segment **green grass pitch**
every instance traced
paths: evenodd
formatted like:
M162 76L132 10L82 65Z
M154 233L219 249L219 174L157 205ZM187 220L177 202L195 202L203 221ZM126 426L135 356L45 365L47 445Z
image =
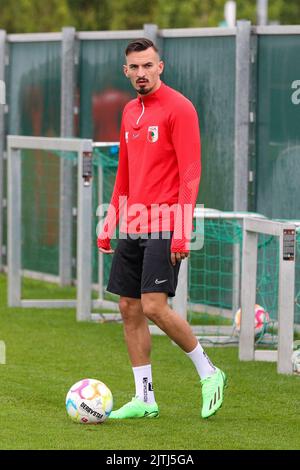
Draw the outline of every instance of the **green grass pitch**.
M6 277L0 275L0 340L5 341L7 350L7 363L0 366L0 449L104 449L108 450L141 449L191 450L196 449L300 449L299 430L299 409L300 377L277 375L275 363L239 362L237 348L211 348L207 351L212 360L228 374L229 384L222 409L213 417L207 420L200 419L201 393L198 378L192 363L167 337L153 337L153 351L152 355L154 388L161 415L159 419L151 420L107 421L103 424L95 426L75 424L67 416L65 408L65 395L72 384L83 378L98 378L107 384L113 393L116 408L132 398L134 391L133 377L123 338L122 325L109 323L77 323L73 309L53 310L7 308L6 297ZM34 290L34 281L26 281L24 290L32 294ZM48 287L54 297L56 287Z

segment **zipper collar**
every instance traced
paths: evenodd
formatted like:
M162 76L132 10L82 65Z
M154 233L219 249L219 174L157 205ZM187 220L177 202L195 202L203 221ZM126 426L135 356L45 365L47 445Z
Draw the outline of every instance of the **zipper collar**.
M142 97L140 96L138 97L138 101L140 102L142 107L142 111L138 118L136 122L136 126L138 126L140 122L140 121L143 116L145 112L145 105L154 101L162 95L164 91L165 86L163 82L161 82L161 84L159 88L153 93L149 94L151 95L146 95Z
M138 98L140 102L142 102L147 105L147 104L160 98L160 96L162 96L166 87L166 85L161 81L160 87L154 92L149 94L150 95L145 94L147 95L139 96Z
M145 111L145 108L144 103L142 99L140 99L140 100L142 107L142 111L136 122L136 125L138 125L140 121L140 120L142 117Z

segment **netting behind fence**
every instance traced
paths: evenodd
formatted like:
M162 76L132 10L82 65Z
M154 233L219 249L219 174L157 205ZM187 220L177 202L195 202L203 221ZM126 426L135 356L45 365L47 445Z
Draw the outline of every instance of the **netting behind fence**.
M240 223L236 221L217 219L205 219L204 226L204 245L202 249L198 251L192 251L190 256L189 275L189 299L191 303L219 307L223 309L232 309L233 305L233 296L239 292L233 292L238 273L234 271L234 263L238 261L238 266L240 266L239 260L242 242L242 228ZM234 247L237 247L238 253L237 252L238 260L234 256Z
M118 163L118 147L114 145L112 146L94 148L93 157L93 168L94 172L93 191L93 213L94 215L100 202L105 203L109 203L113 189ZM98 251L96 243L94 243L93 250L93 281L98 282ZM103 256L104 265L103 282L105 286L107 285L112 258L112 256ZM93 237L96 238L96 228L98 223L98 219L96 216L93 222ZM111 246L114 249L116 245L116 240L112 240ZM101 175L101 178L99 182L99 175ZM102 182L102 189L100 183Z
M66 158L76 160L77 156L76 153L47 152L42 150L24 150L21 152L22 160L22 198L22 268L28 270L54 275L58 275L59 265L59 231L60 215L59 211L60 199L60 158ZM76 230L74 236L76 240Z
M241 267L243 234L241 221L224 219L220 218L206 219L204 226L204 247L201 251L191 252L189 270L189 292L190 310L198 304L215 308L216 315L219 309L220 315L224 315L224 311L228 310L227 315L231 311L232 320L236 311L240 306ZM261 304L273 320L277 320L279 274L279 241L278 237L263 235L259 235L258 240L257 271L257 286L256 303ZM295 291L295 323L300 323L300 231L298 231L296 239L296 268ZM286 289L290 288L287 284Z

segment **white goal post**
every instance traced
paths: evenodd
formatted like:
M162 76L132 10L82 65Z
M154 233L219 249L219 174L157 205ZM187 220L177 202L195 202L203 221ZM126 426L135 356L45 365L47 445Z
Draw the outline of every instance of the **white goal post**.
M239 358L242 362L255 360L260 361L277 362L277 372L284 374L292 374L293 370L291 357L293 352L295 296L296 232L300 225L299 221L286 222L272 221L258 214L251 213L225 212L208 209L203 209L193 214L197 217L229 219L239 220L243 229L243 244L241 264L241 273L239 265L240 261L238 249L234 249L233 264L233 294L232 303L234 312L237 305L241 306L242 313L239 340ZM256 301L258 236L258 234L269 235L279 237L279 273L278 306L278 350L255 350L255 342L254 313ZM182 295L181 289L187 293L188 275L186 265L184 270L180 271L177 291L173 303L174 308L185 318L188 307L188 299L186 295ZM193 327L195 334L197 328ZM191 305L192 309L196 306Z
M91 308L112 308L115 303L99 299L93 300L91 295L92 257L91 249L93 241L92 236L92 186L84 181L83 174L84 157L91 157L93 148L93 140L85 139L20 136L8 135L7 140L7 154L8 158L7 177L8 214L8 306L35 308L49 308L76 307L76 317L78 321L87 321L91 319ZM21 196L22 192L21 163L21 151L25 149L68 152L76 152L78 156L78 165L77 191L78 195L77 208L77 298L73 300L48 299L44 300L25 300L21 298L21 215L22 205Z
M241 304L242 313L241 318L241 326L239 346L239 359L242 361L258 360L265 361L277 362L277 372L285 374L292 374L292 362L291 357L293 350L294 316L294 308L295 300L294 296L295 278L295 241L297 224L293 223L283 223L269 220L251 219L246 219L244 223L243 244L242 267ZM254 345L254 324L253 313L256 301L257 255L258 234L264 234L279 237L279 279L278 302L278 351L259 350L255 350Z

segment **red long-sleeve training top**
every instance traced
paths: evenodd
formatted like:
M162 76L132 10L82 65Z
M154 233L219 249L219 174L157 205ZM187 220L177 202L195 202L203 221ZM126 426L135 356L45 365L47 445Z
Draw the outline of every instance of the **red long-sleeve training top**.
M110 249L110 241L121 215L120 231L127 233L147 233L165 230L174 231L171 246L171 252L189 252L189 238L192 228L193 212L197 197L201 173L201 151L199 126L197 113L192 103L181 94L163 83L155 93L134 99L125 106L121 123L119 163L113 192L109 209L103 225L103 230L98 239L98 246L106 249Z

